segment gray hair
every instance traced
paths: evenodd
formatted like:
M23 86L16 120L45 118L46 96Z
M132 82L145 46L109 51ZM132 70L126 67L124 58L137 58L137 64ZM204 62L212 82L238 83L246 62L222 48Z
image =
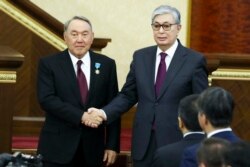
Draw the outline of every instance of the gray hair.
M66 32L70 23L74 20L81 20L89 24L92 30L92 25L90 21L90 20L83 16L75 16L73 17L69 20L65 22L64 27L64 32Z
M164 14L170 14L172 15L174 19L176 24L180 24L181 22L181 17L180 13L176 8L166 5L162 5L158 7L153 11L152 18L152 23L153 23L156 16Z

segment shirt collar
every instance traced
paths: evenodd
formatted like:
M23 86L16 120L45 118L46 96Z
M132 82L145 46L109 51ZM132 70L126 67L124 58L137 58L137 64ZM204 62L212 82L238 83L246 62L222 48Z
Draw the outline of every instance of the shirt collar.
M214 135L218 133L227 131L231 131L233 130L229 127L225 128L223 128L221 129L215 130L207 134L207 138L209 138Z
M84 65L84 66L89 67L90 65L90 55L88 51L81 59L76 58L70 51L68 51L71 59L74 66L77 64L78 60L82 60L82 61Z
M198 132L188 132L183 135L183 137L185 137L191 134L205 134L205 133L201 131L196 131Z
M168 56L168 57L172 58L173 57L176 50L178 46L178 41L176 40L172 46L167 50L165 52ZM160 55L161 52L163 52L158 46L157 48L157 55Z

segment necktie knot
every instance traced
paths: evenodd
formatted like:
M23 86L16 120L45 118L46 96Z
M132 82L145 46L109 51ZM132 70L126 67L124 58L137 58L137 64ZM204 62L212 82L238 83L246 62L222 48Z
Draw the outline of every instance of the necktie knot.
M82 63L83 63L82 60L78 60L77 62L77 66L78 68L81 67Z
M165 61L165 59L167 55L166 53L162 52L160 53L161 59L161 61Z

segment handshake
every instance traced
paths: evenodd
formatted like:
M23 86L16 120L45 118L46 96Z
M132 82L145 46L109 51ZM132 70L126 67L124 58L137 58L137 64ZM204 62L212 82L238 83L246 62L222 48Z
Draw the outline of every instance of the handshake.
M87 112L84 112L81 119L81 123L85 125L93 128L97 128L102 122L107 120L106 115L103 110L95 108L89 108Z

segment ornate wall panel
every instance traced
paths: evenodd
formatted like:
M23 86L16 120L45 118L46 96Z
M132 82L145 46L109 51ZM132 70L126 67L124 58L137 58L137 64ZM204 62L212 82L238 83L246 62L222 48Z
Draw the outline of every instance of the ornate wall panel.
M249 131L250 123L249 119L250 117L250 110L249 112L250 106L250 101L249 97L250 91L250 79L249 81L229 80L218 79L214 79L212 82L213 87L214 86L219 86L224 88L230 92L231 92L234 97L235 103L236 104L234 112L234 116L233 120L232 127L235 133L238 135L243 139L250 141L250 129Z
M250 7L250 0L215 0L211 1L203 0L192 0L191 25L190 43L190 47L197 50L201 52L214 53L250 53L250 48L249 44L250 42L250 15L249 11Z
M209 73L211 74L209 78L211 86L220 86L232 92L236 102L236 106L234 120L232 126L238 135L243 139L250 140L250 125L249 121L250 117L250 98L249 94L250 86L250 77L249 79L250 71L250 28L250 0L214 0L210 1L206 0L192 0L190 42L190 47L203 53L207 58Z

